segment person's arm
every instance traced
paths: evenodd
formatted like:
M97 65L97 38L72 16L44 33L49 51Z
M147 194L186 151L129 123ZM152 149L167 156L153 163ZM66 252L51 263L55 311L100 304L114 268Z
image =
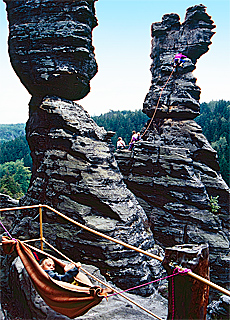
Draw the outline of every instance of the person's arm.
M129 145L130 144L133 142L133 137L134 139L133 134L131 138Z
M64 275L60 274L58 274L58 273L51 270L45 270L52 279L53 277L53 279L66 282L70 282L74 281L74 277L79 273L79 271L77 267L75 267L66 272L65 273Z

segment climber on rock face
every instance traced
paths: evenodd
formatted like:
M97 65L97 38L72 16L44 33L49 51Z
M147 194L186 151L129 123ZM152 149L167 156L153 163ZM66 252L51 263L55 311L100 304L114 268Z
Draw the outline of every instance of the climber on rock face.
M185 61L184 59L188 57L186 56L181 53L177 53L174 58L174 67L175 67L179 66L177 65L182 66Z
M123 141L122 137L118 137L117 144L117 149L120 150L120 149L124 149L126 145L125 144L124 139Z

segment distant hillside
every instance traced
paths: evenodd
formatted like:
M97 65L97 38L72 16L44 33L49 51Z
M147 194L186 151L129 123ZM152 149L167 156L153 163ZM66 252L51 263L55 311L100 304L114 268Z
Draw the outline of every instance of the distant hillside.
M31 159L29 146L27 141L25 135L22 135L12 140L0 142L0 164L3 164L9 162L15 162L18 160L23 160L24 164L26 167L30 167L32 170L32 159Z
M18 137L20 136L24 136L25 134L25 125L24 123L20 123L18 124L0 124L0 142L6 141L13 140Z

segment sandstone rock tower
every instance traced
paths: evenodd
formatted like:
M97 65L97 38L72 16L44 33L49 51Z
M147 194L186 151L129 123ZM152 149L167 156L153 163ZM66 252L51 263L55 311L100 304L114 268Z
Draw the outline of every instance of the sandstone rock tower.
M94 1L73 1L33 0L11 1L6 0L10 28L9 43L9 51L12 65L20 79L32 96L30 104L30 114L26 129L27 139L30 146L33 163L32 177L28 192L20 203L24 205L46 203L86 225L141 248L155 252L153 236L146 223L147 217L133 194L127 188L114 158L110 138L112 134L97 126L84 109L71 100L82 99L89 91L89 82L97 71L92 42L92 30L97 24L94 7ZM100 267L103 274L119 286L125 288L153 278L159 272L158 263L147 259L118 245L108 242L60 221L48 212L44 222L44 231L49 235L51 243L67 254L71 253L71 258ZM35 235L39 229L37 223L30 223L37 213L28 212L13 232L14 236L29 237ZM152 292L151 285L140 291L144 294Z
M141 141L135 144L134 151L131 156L127 153L117 153L116 157L129 189L135 194L148 216L155 239L160 245L164 247L185 243L209 243L211 255L211 275L216 282L220 281L224 286L228 277L226 272L229 259L226 255L229 247L228 230L229 189L220 174L216 153L202 133L201 127L192 119L199 115L199 105L200 89L196 84L196 80L192 73L198 58L203 54L207 52L213 32L214 25L203 4L188 8L183 24L176 13L163 15L162 22L152 23L152 49L151 53L152 63L151 67L152 77L152 84L143 104L143 111L151 118L155 111L162 87L168 79L172 69L171 63L178 50L190 58L172 75L162 94L156 114L149 128ZM219 203L221 207L221 214L217 215L210 212L209 200L211 196L219 196ZM147 126L142 131L143 135Z

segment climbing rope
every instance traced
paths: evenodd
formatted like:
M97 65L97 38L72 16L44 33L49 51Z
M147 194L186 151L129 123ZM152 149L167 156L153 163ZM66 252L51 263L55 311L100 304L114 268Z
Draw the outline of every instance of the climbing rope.
M108 297L119 294L125 292L139 288L156 282L170 278L180 274L186 274L190 271L191 271L190 269L186 269L182 270L176 267L174 270L174 272L177 271L177 273L174 273L171 275L160 278L147 283L142 284L135 287L134 287L121 291L118 293L109 294Z
M13 238L6 228L5 227L1 221L0 222L0 223L3 228L9 237L13 240L17 242L17 240Z
M145 131L142 135L141 138L145 135L151 124L156 114L156 112L158 108L160 100L162 94L164 89L169 81L173 73L176 68L176 66L175 66L172 71L171 74L170 74L168 79L163 87L162 87L159 98L158 99L156 107L152 117Z

